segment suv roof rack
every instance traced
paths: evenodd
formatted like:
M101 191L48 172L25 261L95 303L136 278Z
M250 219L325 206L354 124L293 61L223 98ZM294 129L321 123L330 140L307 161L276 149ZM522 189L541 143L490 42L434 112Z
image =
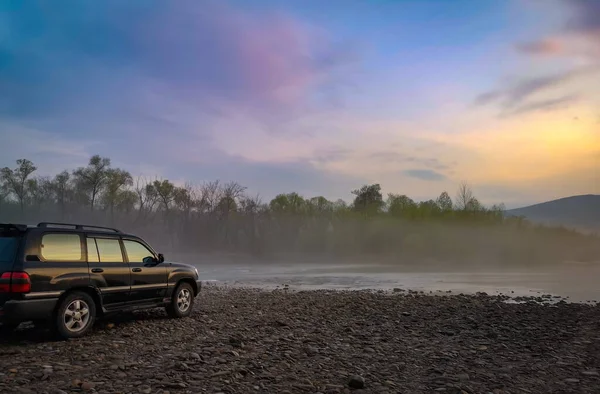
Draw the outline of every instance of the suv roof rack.
M2 223L0 223L0 230L6 230L10 231L11 230L15 230L23 232L27 230L28 226L24 224L3 223Z
M93 230L101 230L110 231L118 233L121 233L121 231L115 228L99 226L90 225L76 224L69 223L47 222L41 222L36 226L44 228L55 226L62 227L71 227L78 230L84 230L88 229Z

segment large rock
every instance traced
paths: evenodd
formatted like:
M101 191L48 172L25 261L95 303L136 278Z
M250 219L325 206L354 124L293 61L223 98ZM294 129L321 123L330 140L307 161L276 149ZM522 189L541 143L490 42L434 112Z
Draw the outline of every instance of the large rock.
M355 389L361 389L365 388L365 380L362 376L356 375L354 375L350 377L348 384L349 387Z

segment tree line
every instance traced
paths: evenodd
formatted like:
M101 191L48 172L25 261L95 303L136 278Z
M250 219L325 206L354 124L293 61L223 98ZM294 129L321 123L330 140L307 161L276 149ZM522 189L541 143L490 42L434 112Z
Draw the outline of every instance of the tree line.
M214 181L196 185L189 183L179 187L167 179L134 178L127 170L112 167L110 159L95 154L85 166L51 176L36 176L37 166L30 160L18 159L14 168L5 167L0 170L0 221L48 221L85 223L111 226L138 233L168 250L196 252L201 251L228 251L264 255L272 253L293 253L333 255L372 254L409 258L477 258L482 255L514 259L535 259L553 254L542 251L543 246L553 239L560 239L561 244L549 247L566 258L588 259L598 251L596 238L564 229L535 226L520 217L505 217L503 204L485 207L474 195L468 184L460 184L453 200L446 190L436 199L418 202L403 194L390 193L384 198L379 184L365 185L351 192L352 202L347 204L344 200L331 201L322 196L306 198L295 192L281 193L266 203L258 196L249 195L246 188L238 183ZM579 247L578 251L569 251L564 242Z

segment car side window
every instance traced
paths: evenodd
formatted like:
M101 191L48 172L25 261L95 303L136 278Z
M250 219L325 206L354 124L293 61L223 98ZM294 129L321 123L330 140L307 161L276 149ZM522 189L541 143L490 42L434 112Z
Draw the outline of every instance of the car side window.
M145 246L139 242L128 240L123 241L128 258L129 262L144 262L149 259L154 259L155 257L153 253Z
M45 260L54 261L81 261L83 258L83 251L81 245L80 235L76 234L67 234L50 233L42 235L41 246L41 255Z
M100 262L124 262L120 244L119 239L95 238L98 250Z
M93 238L87 238L87 244L88 262L100 262L99 257L98 251L95 239Z

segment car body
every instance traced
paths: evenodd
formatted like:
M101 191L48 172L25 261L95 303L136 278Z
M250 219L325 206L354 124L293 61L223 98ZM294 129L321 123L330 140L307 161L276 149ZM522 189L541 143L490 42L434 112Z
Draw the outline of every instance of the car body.
M75 224L43 222L35 226L8 224L0 224L0 321L5 328L12 328L24 321L49 322L61 336L69 338L83 336L91 327L96 317L108 314L146 308L165 307L171 317L186 317L191 313L195 297L200 293L201 285L197 269L191 265L168 262L140 237L111 228Z

